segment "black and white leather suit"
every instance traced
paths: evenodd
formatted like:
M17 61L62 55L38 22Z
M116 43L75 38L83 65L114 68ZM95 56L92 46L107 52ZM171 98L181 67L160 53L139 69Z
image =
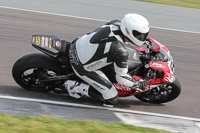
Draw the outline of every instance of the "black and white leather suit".
M98 97L104 102L113 104L117 102L118 98L118 92L112 84L108 79L105 74L100 71L102 68L111 64L114 64L115 77L117 82L126 86L132 87L136 82L131 76L127 74L128 70L127 59L128 61L128 52L124 46L124 42L122 33L121 33L119 25L120 25L120 21L114 20L100 27L94 31L83 36L79 38L70 47L69 54L70 58L70 62L75 73L79 77L91 86L94 87L89 89L89 95L94 98Z

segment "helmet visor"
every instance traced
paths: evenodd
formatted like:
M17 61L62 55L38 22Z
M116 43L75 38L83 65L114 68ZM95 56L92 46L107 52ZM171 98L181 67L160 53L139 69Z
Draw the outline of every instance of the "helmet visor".
M135 30L133 30L132 33L134 37L141 41L145 41L146 40L149 33L150 32L145 33L141 33Z

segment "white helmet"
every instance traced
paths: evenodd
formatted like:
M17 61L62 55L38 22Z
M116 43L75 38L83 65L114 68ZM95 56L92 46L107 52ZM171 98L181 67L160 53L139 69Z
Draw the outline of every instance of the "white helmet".
M138 46L142 46L144 43L148 35L149 31L149 23L146 18L145 18L142 16L138 14L134 14L130 13L131 14L126 14L121 21L121 23L120 28L123 34L133 43Z

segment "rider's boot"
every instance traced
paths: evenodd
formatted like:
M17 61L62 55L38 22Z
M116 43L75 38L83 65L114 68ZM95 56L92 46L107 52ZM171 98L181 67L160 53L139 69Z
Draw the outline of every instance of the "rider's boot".
M65 83L65 87L67 90L70 96L78 99L82 97L82 96L86 96L89 97L88 93L89 85L88 85L84 83L73 80L67 80Z
M105 99L103 103L103 106L106 107L112 107L110 108L114 107L114 105L118 102L119 96L117 94L116 96L110 99Z

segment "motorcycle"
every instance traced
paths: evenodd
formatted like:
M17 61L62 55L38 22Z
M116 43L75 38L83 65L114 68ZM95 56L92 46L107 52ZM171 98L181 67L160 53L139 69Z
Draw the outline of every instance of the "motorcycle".
M180 95L181 91L181 86L179 81L174 75L174 64L173 59L167 47L154 39L150 37L146 40L146 44L144 48L138 47L132 47L126 43L125 46L129 52L128 67L128 73L136 80L142 79L147 81L147 88L143 91L137 91L118 83L114 79L114 69L113 64L103 68L102 70L113 84L117 91L118 91L119 97L125 97L134 95L138 99L144 102L157 104L169 102L175 99ZM58 37L49 35L32 35L32 46L44 53L34 53L26 55L17 60L13 67L12 74L14 79L22 88L33 91L43 91L47 92L52 91L59 94L67 93L64 83L68 80L77 80L82 81L75 74L72 69L69 60L69 55L68 51L69 47L73 42L71 43L65 40L60 40Z

